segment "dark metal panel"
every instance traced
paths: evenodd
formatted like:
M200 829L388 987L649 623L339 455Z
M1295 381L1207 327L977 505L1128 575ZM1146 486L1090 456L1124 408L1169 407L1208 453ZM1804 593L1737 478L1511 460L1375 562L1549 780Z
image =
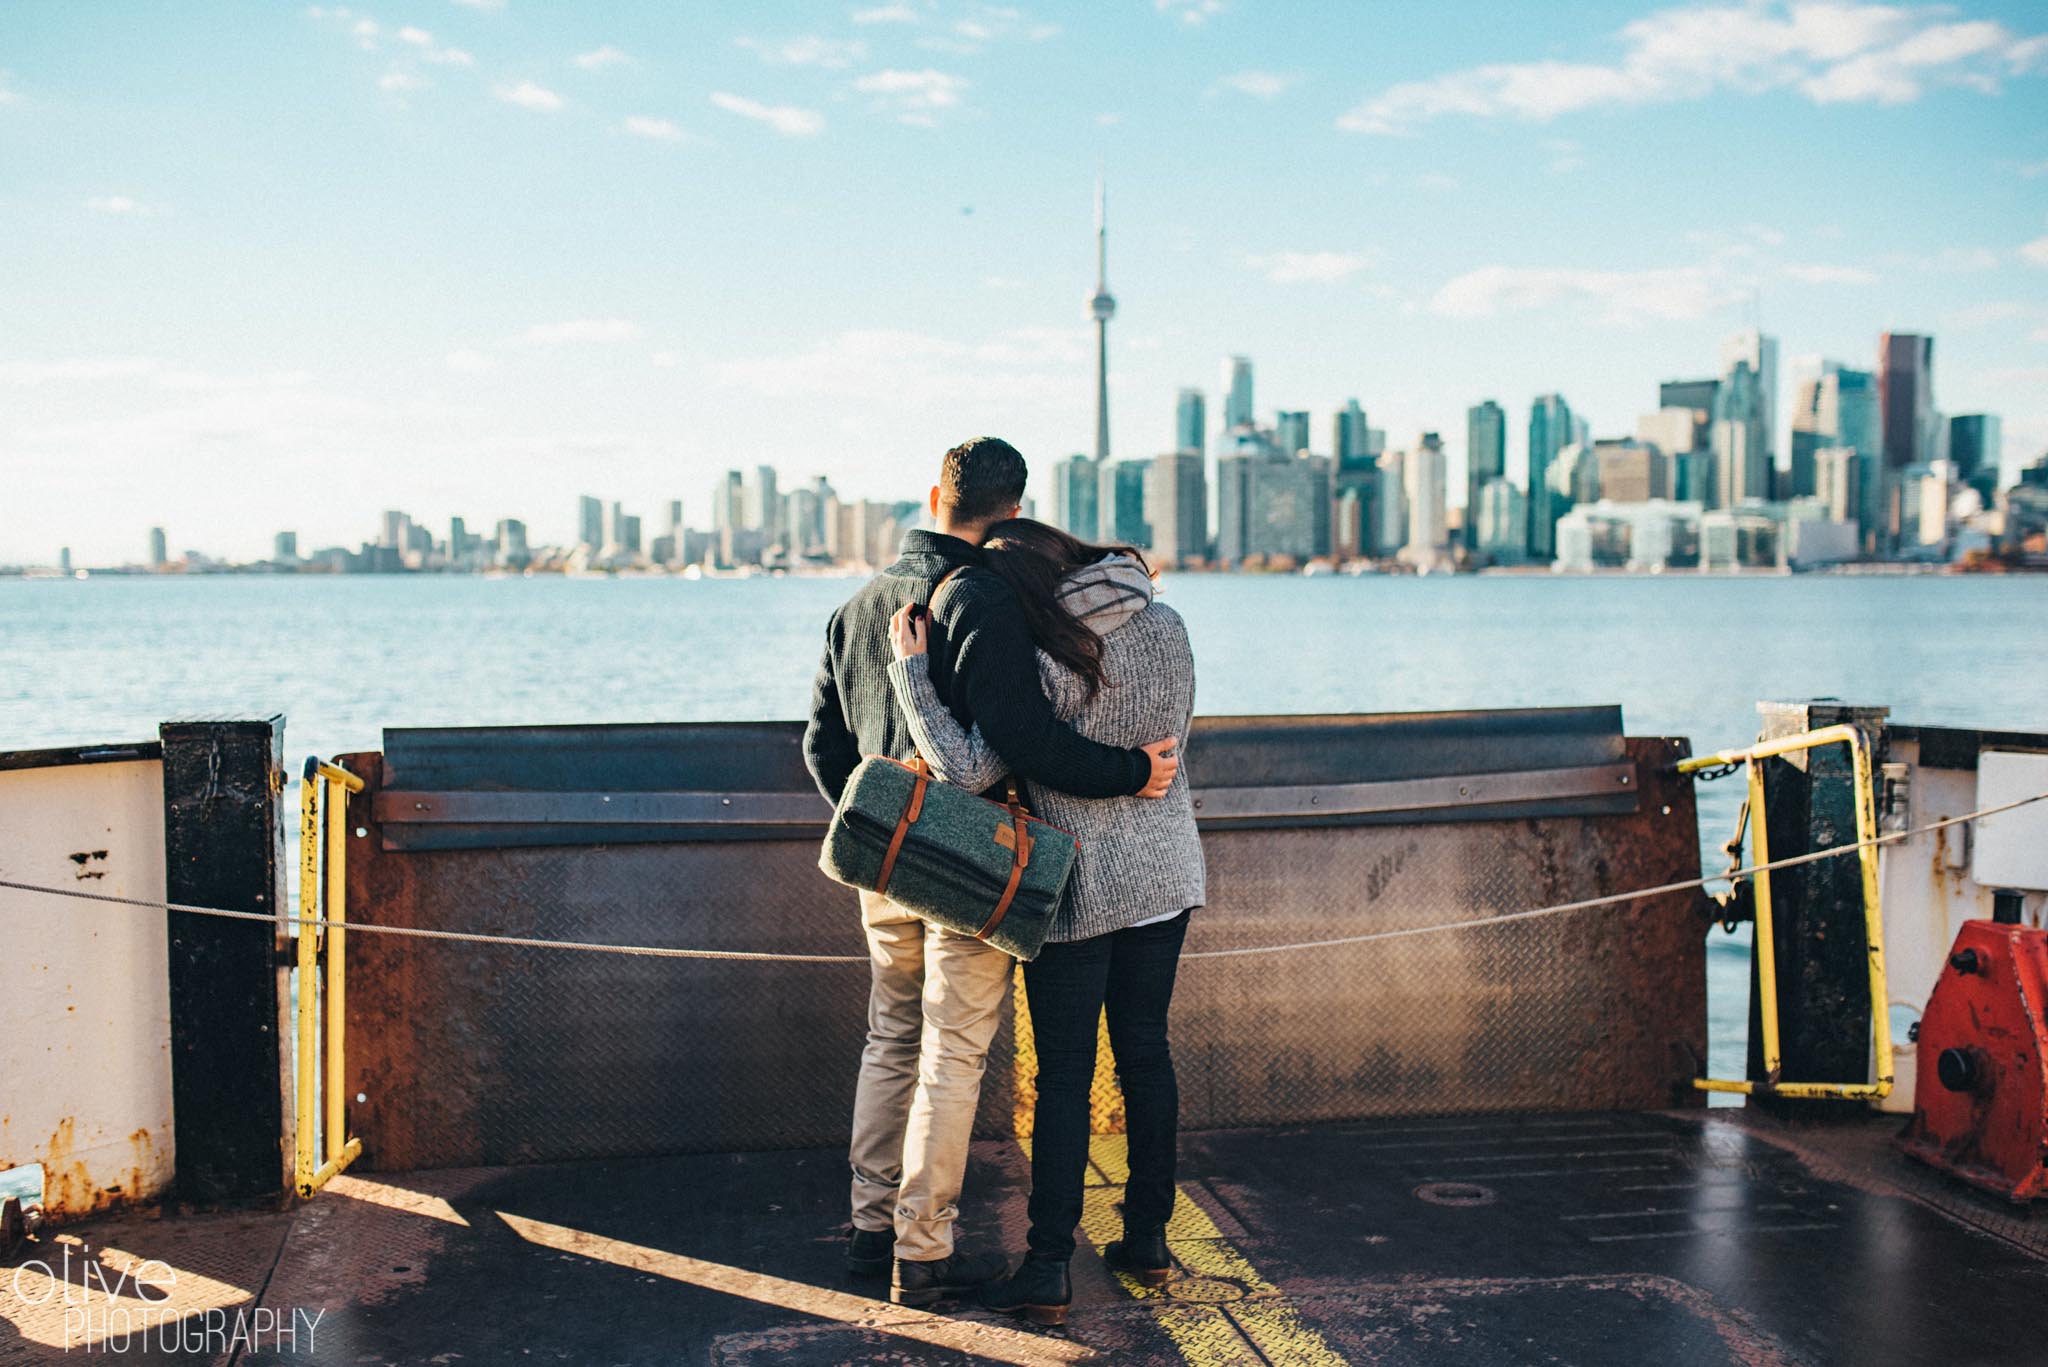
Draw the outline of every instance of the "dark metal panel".
M1194 803L1200 822L1217 825L1290 823L1367 816L1484 819L1540 804L1549 805L1590 798L1601 799L1600 809L1618 814L1634 810L1636 802L1634 765L1621 764L1345 784L1303 784L1280 787L1226 787L1197 789Z
M349 1091L367 1165L383 1169L843 1143L865 1025L866 967L636 959L359 935L351 937ZM1524 924L1258 957L1189 959L1174 1013L1186 1126L1452 1111L1699 1104L1689 1084L1705 1054L1704 898L1688 893ZM1196 914L1190 952L1346 936L1565 901L1695 876L1700 868L1691 785L1668 774L1684 743L1635 740L1620 748L1643 788L1636 813L1468 822L1205 831L1212 905ZM374 813L385 775L373 755L344 757L369 784L351 803L350 906L357 920L607 942L858 955L863 952L855 897L817 873L815 839L417 851L387 849ZM1013 1135L1030 1073L1006 1021L989 1056L977 1133Z
M0 751L0 771L92 764L156 760L162 758L162 749L158 741L122 743L30 750Z
M2034 751L2048 751L2048 734L1945 727L1893 724L1886 727L1887 736L1901 740L1917 741L1920 747L1918 761L1920 767L1975 771L1978 767L1978 756L1984 749Z
M289 1007L289 972L279 959L278 923L229 920L170 912L168 970L177 1191L184 1200L203 1204L272 1198L289 1189L292 1146L289 1057L283 1044ZM233 910L279 913L284 897L284 832L279 810L284 720L165 723L161 728L165 814L167 900Z

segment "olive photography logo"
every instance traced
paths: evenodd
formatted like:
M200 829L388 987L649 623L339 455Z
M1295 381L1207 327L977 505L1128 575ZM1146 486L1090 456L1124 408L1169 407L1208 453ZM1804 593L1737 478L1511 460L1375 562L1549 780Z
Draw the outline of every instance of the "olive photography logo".
M31 1315L61 1316L63 1351L90 1354L200 1353L211 1356L260 1351L313 1354L319 1326L326 1311L264 1306L196 1308L176 1305L177 1271L159 1259L146 1259L124 1268L111 1267L88 1243L59 1243L44 1257L26 1259L12 1268L7 1290L16 1305Z

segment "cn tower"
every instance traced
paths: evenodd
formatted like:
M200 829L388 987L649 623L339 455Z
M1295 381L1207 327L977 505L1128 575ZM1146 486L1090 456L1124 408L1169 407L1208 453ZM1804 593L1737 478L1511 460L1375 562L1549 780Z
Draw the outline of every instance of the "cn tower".
M1106 191L1102 178L1098 177L1096 204L1098 240L1098 280L1096 292L1088 303L1096 325L1098 344L1097 407L1095 459L1100 463L1107 463L1110 448L1107 381L1108 375L1107 348L1107 327L1115 311L1115 300L1109 293L1106 281Z

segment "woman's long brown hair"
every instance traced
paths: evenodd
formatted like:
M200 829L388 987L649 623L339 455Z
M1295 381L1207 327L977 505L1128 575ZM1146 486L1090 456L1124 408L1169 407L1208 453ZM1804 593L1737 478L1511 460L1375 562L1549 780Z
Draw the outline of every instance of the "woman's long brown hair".
M1114 555L1128 556L1152 573L1142 554L1133 547L1090 544L1050 525L1031 519L1015 518L993 524L982 544L986 565L1014 589L1031 636L1041 650L1081 678L1091 699L1104 683L1101 636L1060 605L1061 583L1070 573Z

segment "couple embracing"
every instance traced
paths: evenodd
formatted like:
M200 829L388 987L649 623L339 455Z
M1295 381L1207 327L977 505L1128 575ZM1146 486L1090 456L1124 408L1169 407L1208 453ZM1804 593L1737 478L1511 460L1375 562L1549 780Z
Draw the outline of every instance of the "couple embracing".
M891 1300L916 1307L976 1293L982 1305L1060 1324L1071 1298L1067 1267L1082 1210L1098 1020L1104 1013L1127 1118L1129 1161L1121 1237L1102 1250L1110 1266L1157 1285L1170 1270L1163 1230L1174 1205L1178 1096L1167 1034L1168 1008L1190 911L1204 903L1204 866L1179 750L1193 713L1194 663L1181 618L1156 598L1154 580L1137 550L1092 546L1021 516L1027 465L1008 442L978 437L947 452L930 498L935 530L908 532L898 559L833 614L803 747L810 772L836 806L863 757L922 758L936 778L977 793L1021 779L1037 817L1078 837L1079 853L1039 955L1022 966L1038 1067L1027 1256L1013 1272L1005 1254L957 1249L953 1229L987 1052L1017 960L984 940L930 923L884 896L862 892L861 912L872 965L867 1034L854 1103L849 1268L858 1275L891 1272Z

